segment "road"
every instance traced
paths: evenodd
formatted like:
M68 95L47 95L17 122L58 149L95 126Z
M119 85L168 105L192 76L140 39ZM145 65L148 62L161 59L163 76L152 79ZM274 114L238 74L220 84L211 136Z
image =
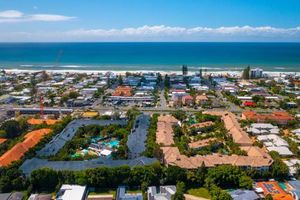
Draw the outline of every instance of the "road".
M129 136L128 137L127 145L129 150L129 156L128 154L129 159L131 159L139 157L145 150L146 149L145 142L147 138L147 134L150 122L150 116L148 115L142 114L137 117L133 127Z
M165 98L165 94L164 96L165 91L163 88L160 92L160 104L159 108L163 109L161 110L168 108L167 102Z

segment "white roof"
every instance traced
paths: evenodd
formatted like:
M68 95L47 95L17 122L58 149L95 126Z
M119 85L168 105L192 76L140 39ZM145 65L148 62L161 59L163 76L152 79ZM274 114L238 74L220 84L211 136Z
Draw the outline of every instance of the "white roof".
M65 184L63 185L62 185L58 194L57 200L82 200L86 190L86 186L74 185L69 185Z
M283 139L277 135L273 134L269 134L271 135L261 135L257 137L258 140L264 142L269 142L273 143L273 146L278 146L276 147L283 146L289 146L287 142Z
M278 128L278 127L273 125L269 123L255 123L251 124L252 129L253 128L268 129Z
M253 98L250 96L237 96L238 99L245 100L251 100Z
M300 133L300 128L298 129L296 129L292 131L291 132L295 134Z
M101 151L100 154L104 156L109 156L112 152L112 151L105 149Z
M282 146L279 147L267 147L267 150L270 151L275 151L279 153L279 155L285 156L289 156L294 154L286 147Z

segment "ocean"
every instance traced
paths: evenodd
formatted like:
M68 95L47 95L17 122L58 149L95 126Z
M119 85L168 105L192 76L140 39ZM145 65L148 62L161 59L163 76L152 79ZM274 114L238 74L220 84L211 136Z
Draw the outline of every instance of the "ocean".
M247 66L263 68L265 71L280 72L300 72L300 43L197 43L192 42L188 43L160 43L155 43L0 43L0 69L33 70L62 70L119 71L180 71L183 64L187 65L190 71L197 71L201 68L210 71L239 71Z

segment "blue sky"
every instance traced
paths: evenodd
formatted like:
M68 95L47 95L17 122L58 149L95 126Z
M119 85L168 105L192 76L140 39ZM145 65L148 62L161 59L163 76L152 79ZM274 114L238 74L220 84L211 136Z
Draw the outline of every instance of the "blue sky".
M300 0L294 0L0 0L0 41L281 41L300 41Z

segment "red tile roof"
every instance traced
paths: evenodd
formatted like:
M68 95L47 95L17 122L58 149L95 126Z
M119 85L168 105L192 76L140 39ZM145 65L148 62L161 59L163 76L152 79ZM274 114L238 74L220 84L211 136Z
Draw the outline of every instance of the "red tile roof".
M249 120L253 120L257 122L275 121L276 122L280 124L285 124L289 121L294 120L296 119L288 113L284 111L276 111L270 114L259 114L254 111L244 111L242 114L242 118L245 119Z
M118 86L112 95L113 96L125 96L127 97L132 96L132 88L128 86Z
M25 140L24 141L17 144L11 149L9 150L0 157L0 166L7 166L11 164L13 162L21 159L28 150L38 144L39 142L43 137L45 135L49 134L51 131L51 129L40 129L28 133L24 136Z
M0 144L2 144L8 140L4 138L0 138Z

